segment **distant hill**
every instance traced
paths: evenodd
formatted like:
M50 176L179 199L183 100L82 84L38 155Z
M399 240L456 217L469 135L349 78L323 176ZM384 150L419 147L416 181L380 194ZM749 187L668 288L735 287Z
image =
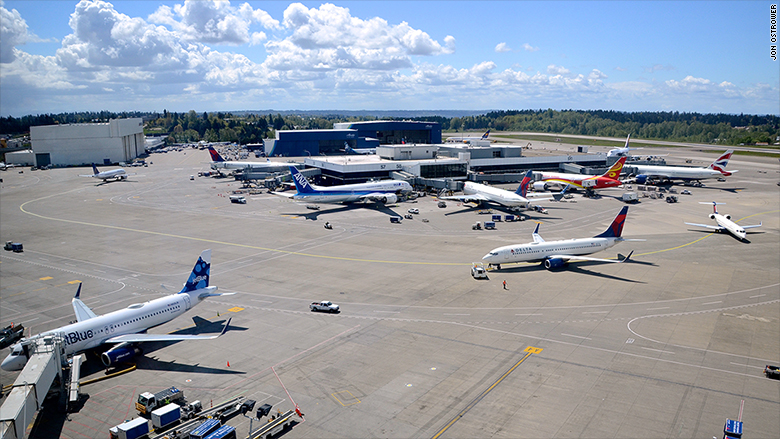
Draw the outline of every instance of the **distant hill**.
M225 112L235 115L246 115L255 114L257 115L280 114L284 116L289 115L320 117L331 117L335 116L354 117L398 118L413 118L437 116L449 118L473 116L482 115L495 110L272 110L241 110Z

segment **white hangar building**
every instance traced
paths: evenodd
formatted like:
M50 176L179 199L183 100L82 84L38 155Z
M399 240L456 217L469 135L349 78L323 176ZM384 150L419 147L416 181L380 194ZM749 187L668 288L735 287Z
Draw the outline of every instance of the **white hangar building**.
M49 165L58 166L95 164L106 165L122 162L128 162L145 153L145 141L143 131L143 122L141 118L131 118L127 119L113 119L106 123L95 123L37 126L30 127L30 132L32 147L35 154L36 167Z

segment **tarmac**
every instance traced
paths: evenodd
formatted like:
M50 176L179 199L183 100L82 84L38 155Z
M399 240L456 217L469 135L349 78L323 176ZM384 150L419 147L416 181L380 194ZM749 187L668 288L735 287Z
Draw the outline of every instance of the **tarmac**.
M150 167L128 168L129 180L107 183L80 177L85 168L1 172L0 239L24 243L24 253L0 252L0 326L19 322L36 333L62 326L75 319L70 301L82 281L81 299L99 315L178 291L201 251L212 248L211 284L235 295L207 299L185 315L149 332L194 332L193 315L213 322L199 331L216 333L231 316L230 331L216 340L146 344L133 372L81 386L82 400L74 413L64 413L55 400L49 401L29 428L30 438L105 438L110 427L137 416L133 404L139 393L176 386L208 408L240 394L284 412L298 405L305 416L284 438L310 438L721 437L726 418L737 419L742 401L745 436L753 438L780 438L780 381L764 377L764 365L780 363L780 166L775 158L733 156L727 168L741 171L724 182L709 180L672 204L646 197L630 207L623 236L631 239L593 257L613 258L634 251L631 261L617 265L582 261L551 273L537 263L505 265L486 280L472 280L469 267L490 250L505 244L530 242L537 222L545 240L589 237L604 231L622 206L622 189L604 191L601 199L573 198L564 203L544 202L549 214L530 213L527 222L499 222L496 230L471 230L472 223L491 219L474 207L451 202L441 209L432 195L389 206L321 206L317 211L266 192L247 194L248 204L230 204L228 195L242 187L237 181L196 176L209 165L207 151L190 150L149 156ZM742 242L683 222L710 223L711 201L727 204L718 208L742 225L763 223ZM716 156L688 148L646 149L641 154L668 154L669 163L707 166ZM82 369L83 381L106 375L99 358L90 352ZM310 313L308 303L328 299L341 306L340 314ZM245 438L251 421L239 415L228 422ZM417 207L421 213L394 225L388 219ZM1 371L0 382L10 385L17 374ZM545 148L570 151L573 146L546 143Z

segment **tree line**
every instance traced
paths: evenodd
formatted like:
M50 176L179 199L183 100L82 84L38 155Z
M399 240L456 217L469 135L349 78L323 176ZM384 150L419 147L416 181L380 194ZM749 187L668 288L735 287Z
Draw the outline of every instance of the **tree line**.
M446 131L492 130L499 131L519 131L614 137L623 137L630 133L637 138L672 141L730 145L765 143L771 145L777 143L780 136L780 117L772 115L749 115L684 113L676 112L623 112L607 110L564 110L525 110L492 111L481 115L458 117L431 116L407 118L393 117L382 120L410 120L436 122ZM87 112L35 115L0 118L0 133L14 135L28 134L30 126L76 123L106 122L110 119L136 117L144 119L144 134L162 136L169 143L184 143L202 141L212 142L225 141L243 144L260 143L263 139L274 137L276 130L314 129L333 129L333 123L378 120L373 116L345 116L334 114L315 116L262 114L250 112L197 112L193 110L181 113L164 111L162 112Z

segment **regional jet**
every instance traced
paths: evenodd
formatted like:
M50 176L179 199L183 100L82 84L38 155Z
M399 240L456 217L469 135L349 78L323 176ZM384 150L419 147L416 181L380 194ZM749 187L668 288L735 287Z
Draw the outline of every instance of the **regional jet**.
M464 186L463 195L438 197L442 200L456 200L465 203L493 203L504 207L530 209L530 202L529 198L534 198L534 201L559 200L563 197L565 191L554 195L549 193L543 194L527 193L527 189L533 179L533 171L529 170L526 174L515 192L489 186L482 184L471 182L465 182Z
M757 225L740 226L733 222L730 215L722 215L717 212L717 204L726 204L722 203L712 202L713 208L713 213L709 214L709 218L715 220L718 226L684 222L689 225L713 229L717 232L729 232L741 241L746 241L746 229L761 227L763 222ZM700 204L711 204L707 202L700 202Z
M296 167L289 166L290 171L297 190L296 194L289 194L281 192L272 192L272 194L298 201L313 203L350 203L371 201L391 204L397 202L399 194L412 192L412 187L408 182L399 180L386 180L375 182L342 185L326 187L314 185L308 182L305 176L300 173Z
M621 263L629 260L634 251L621 260L600 259L583 256L605 250L620 242L628 240L621 237L622 231L628 211L628 206L624 206L605 232L590 238L562 240L546 242L539 234L539 223L533 233L533 242L525 244L517 244L500 247L492 250L481 259L488 264L488 268L500 269L501 264L525 262L541 262L548 270L561 267L571 261L594 261L614 263Z
M178 293L143 303L133 304L124 309L111 312L104 315L97 315L80 300L81 283L72 302L77 322L24 339L12 346L12 351L2 362L0 366L3 370L10 371L22 370L28 360L30 342L48 337L60 337L64 343L64 354L69 357L84 351L104 345L115 345L102 354L101 358L106 367L129 360L141 352L137 345L146 342L157 342L214 339L224 334L231 323L229 318L220 334L211 336L199 335L152 334L145 333L148 329L161 325L183 314L208 297L231 295L236 293L215 293L217 286L209 286L210 262L211 250L205 250L201 254L182 290Z
M563 173L542 172L542 182L538 182L534 184L534 188L547 190L550 183L569 184L575 187L589 189L589 190L611 188L620 186L622 183L618 178L627 158L622 156L603 175L590 175Z
M99 171L95 164L92 164L93 174L78 175L81 177L86 177L97 178L106 181L111 179L120 180L126 180L129 174L122 168L105 171Z
M729 176L739 171L726 171L725 169L734 150L728 150L707 167L658 166L654 165L631 165L635 169L634 180L639 184L644 184L652 180L668 180L699 181L705 179L719 178Z

